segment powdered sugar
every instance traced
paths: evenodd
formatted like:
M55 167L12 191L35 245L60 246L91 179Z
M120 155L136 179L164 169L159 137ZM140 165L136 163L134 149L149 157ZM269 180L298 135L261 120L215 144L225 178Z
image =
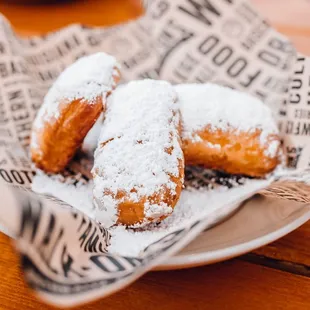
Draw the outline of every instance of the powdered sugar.
M95 209L92 202L93 198L92 194L93 182L91 181L88 183L79 183L75 185L70 182L65 180L62 175L58 174L54 175L48 175L40 170L36 170L36 175L33 179L32 186L32 190L40 194L44 194L51 195L65 202L94 219L96 214Z
M269 157L272 158L276 157L278 155L278 151L280 146L280 141L276 140L275 140L270 143L269 143L268 147L265 151L264 154Z
M82 146L82 150L88 154L92 156L97 146L102 126L103 120L103 114L102 112L100 116L98 119L86 136L83 142Z
M268 148L266 150L266 155L270 157L276 157L279 144L278 141L268 144L268 136L271 134L277 134L278 130L272 115L271 110L258 99L250 95L215 84L208 83L206 84L185 84L174 86L177 92L179 97L181 113L183 121L183 137L196 141L200 138L195 132L202 130L209 124L213 130L219 129L226 131L233 127L236 131L252 132L257 129L261 129L260 143Z
M162 217L163 216L167 216L173 212L173 211L172 207L171 207L166 204L162 202L161 204L150 203L148 200L144 205L144 207L145 217L149 218L158 219Z
M121 226L111 228L110 232L112 236L109 252L121 255L130 256L138 256L144 248L168 234L187 225L190 225L196 221L211 214L224 207L230 207L231 205L240 203L239 199L243 200L253 193L269 184L270 180L259 181L257 180L247 180L245 185L230 189L226 187L222 186L212 190L202 189L186 189L182 191L181 197L172 215L164 220L158 225L153 225L144 231L135 231L131 229L126 229Z
M76 99L83 99L91 105L98 96L105 96L112 89L114 82L113 76L117 76L118 72L116 69L118 65L114 57L101 52L87 56L81 58L63 71L45 96L43 104L34 121L34 128L38 129L42 128L45 122L55 121L59 116L59 102L66 103ZM32 134L32 146L36 148L37 144L35 134Z
M281 166L275 171L275 177L277 180L284 181L292 181L306 183L304 184L310 185L310 169L294 169Z
M237 204L250 196L259 190L265 188L272 182L272 178L265 180L255 180L245 179L243 185L235 183L233 188L229 189L225 186L219 186L214 189L202 188L196 189L190 188L184 189L172 215L164 220L158 225L152 224L139 231L131 229L127 229L123 226L119 226L108 228L112 236L109 252L127 256L138 256L145 247L158 240L168 234L187 225L190 225L198 219L209 216L222 208L230 208L233 204ZM76 186L61 182L60 177L44 175L41 171L34 178L32 187L34 191L39 193L50 194L66 202L91 217L100 221L102 213L94 208L92 202L92 181L88 184L79 184Z
M119 192L126 192L126 199L134 202L140 201L142 197L148 197L161 190L164 186L173 193L176 184L170 180L170 176L179 176L179 160L184 158L179 143L178 136L179 114L176 94L173 88L168 82L148 80L132 82L117 88L108 100L106 115L99 140L99 144L95 154L95 164L93 169L94 179L94 196L99 209L104 213L111 209L115 210L120 200L112 200L111 195L103 194L108 192L115 195ZM147 202L145 206L145 216L159 217L172 211L170 207L163 204L158 205ZM171 153L166 151L171 149Z

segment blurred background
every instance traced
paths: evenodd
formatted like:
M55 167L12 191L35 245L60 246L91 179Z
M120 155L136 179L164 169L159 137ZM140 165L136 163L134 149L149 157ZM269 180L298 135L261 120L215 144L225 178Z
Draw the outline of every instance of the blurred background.
M17 30L26 34L51 31L71 23L80 23L97 26L104 25L113 25L130 19L135 18L143 13L142 5L140 0L0 0L0 12L6 16Z
M80 23L97 26L106 25L111 25L126 21L137 17L143 13L142 0L0 0L0 12L6 16L20 34L32 34L43 33L57 29L71 23ZM310 55L310 0L251 0L261 13L269 20L271 24L281 32L290 37L293 42L299 51Z

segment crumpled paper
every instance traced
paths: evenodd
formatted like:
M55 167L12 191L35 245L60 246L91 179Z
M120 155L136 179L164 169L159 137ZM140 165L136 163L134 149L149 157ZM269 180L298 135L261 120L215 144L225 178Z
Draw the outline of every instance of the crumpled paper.
M123 81L145 78L163 79L176 83L196 82L201 83L209 81L238 89L258 97L271 107L279 124L289 168L306 169L309 165L310 145L306 142L310 133L310 124L308 120L310 113L310 59L297 53L289 40L271 28L249 3L243 0L173 0L150 0L145 16L126 24L107 28L88 28L76 24L46 35L21 38L14 33L8 21L2 15L0 23L0 187L4 201L0 208L0 222L6 233L15 237L22 259L22 266L26 280L40 298L54 305L72 306L105 296L120 289L184 247L201 232L226 216L246 199L270 185L275 178L259 181L240 196L229 201L204 217L182 226L146 247L139 257L116 256L106 252L111 238L109 231L82 213L73 210L65 203L51 197L31 193L30 188L34 173L28 157L28 149L32 122L47 90L63 69L81 56L99 51L104 51L115 56L122 65ZM67 170L65 178L87 182L89 178L82 163L76 160ZM204 173L194 175L193 179L203 187L204 183ZM304 174L300 171L294 181Z

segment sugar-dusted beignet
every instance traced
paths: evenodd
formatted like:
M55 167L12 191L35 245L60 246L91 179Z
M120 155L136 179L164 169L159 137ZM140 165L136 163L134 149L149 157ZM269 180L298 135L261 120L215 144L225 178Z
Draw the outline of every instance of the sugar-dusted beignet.
M99 140L98 148L95 153L95 163L92 171L94 179L94 198L97 209L97 219L108 226L118 223L128 226L139 226L147 223L160 221L172 213L174 207L179 198L184 179L184 163L180 137L180 118L176 92L170 84L164 81L144 80L131 82L126 85L118 87L108 100L106 115Z
M183 126L182 139L185 163L189 165L199 165L233 174L242 174L255 177L262 177L273 170L279 162L280 141L277 128L270 109L258 99L247 94L221 86L209 83L210 84L187 84L174 86L179 98Z
M86 135L105 108L106 99L119 80L119 67L114 57L103 53L99 53L81 58L66 69L58 78L48 92L33 124L31 140L31 157L37 168L44 170L46 172L56 173L64 169L82 143Z

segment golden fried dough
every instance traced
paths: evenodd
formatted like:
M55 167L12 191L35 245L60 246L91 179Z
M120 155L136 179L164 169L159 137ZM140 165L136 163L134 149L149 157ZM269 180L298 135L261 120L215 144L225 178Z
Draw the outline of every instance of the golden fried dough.
M201 165L207 168L224 171L231 174L241 174L256 177L263 177L274 169L279 162L278 157L269 157L266 153L268 146L261 146L260 139L261 132L258 128L255 132L238 132L233 129L224 132L219 129L214 131L207 127L203 130L195 134L202 139L200 141L188 139L183 139L183 150L186 164L191 165ZM267 138L268 140L267 145L275 144L277 148L275 152L278 153L279 145L279 136L270 134Z
M124 86L118 87L109 99L105 119L99 140L98 148L95 153L95 163L92 171L94 179L94 195L95 203L98 209L97 218L105 225L122 224L128 226L140 226L152 222L158 222L172 213L173 209L179 198L183 184L184 172L184 160L181 148L179 111L176 94L173 88L168 82L148 80L131 82Z
M270 109L259 100L249 95L222 86L210 84L187 84L175 86L180 101L183 130L182 135L183 150L186 165L199 165L233 174L241 174L256 177L262 177L273 170L279 162L280 140L277 128Z
M115 58L104 53L97 53L80 59L69 67L60 75L47 94L34 122L32 131L31 144L31 157L36 167L47 172L56 173L64 169L82 143L86 135L105 108L106 99L113 89L119 80L119 71Z

